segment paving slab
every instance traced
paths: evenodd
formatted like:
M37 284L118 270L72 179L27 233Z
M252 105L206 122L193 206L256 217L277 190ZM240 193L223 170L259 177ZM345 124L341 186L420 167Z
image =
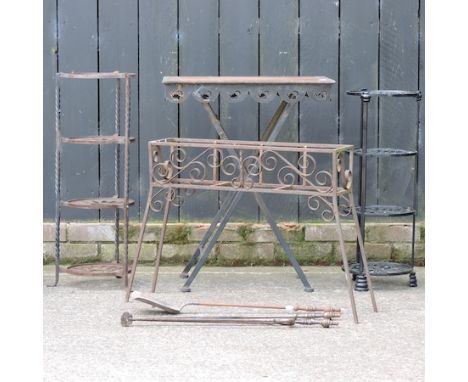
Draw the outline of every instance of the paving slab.
M58 287L46 287L53 279L53 266L44 266L44 381L51 381L257 381L424 381L424 268L417 268L418 288L407 287L408 276L374 278L375 293L380 312L373 313L368 293L355 292L360 322L357 326L353 323L342 271L337 267L304 267L307 277L315 289L314 293L306 293L290 267L261 267L237 268L205 267L192 285L192 293L183 293L178 290L184 281L177 276L182 267L162 267L157 292L153 297L175 306L194 301L328 305L345 308L338 327L327 329L315 327L275 327L137 323L127 328L120 326L120 315L126 311L136 314L156 314L148 306L139 302L125 303L122 280L114 278L81 277L63 274ZM134 290L149 292L152 267L138 267ZM248 312L240 309L189 307L186 312L229 313Z

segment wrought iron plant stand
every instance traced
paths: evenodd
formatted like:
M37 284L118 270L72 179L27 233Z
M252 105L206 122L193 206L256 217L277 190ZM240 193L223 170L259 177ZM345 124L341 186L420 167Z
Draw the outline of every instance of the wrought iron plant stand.
M356 236L360 245L362 261L369 286L373 309L377 311L352 192L353 146L340 144L320 144L221 140L178 138L167 138L148 142L149 174L150 182L148 196L127 292L127 301L130 294L141 249L142 241L150 210L157 212L163 211L163 224L161 229L152 282L152 293L156 289L160 259L162 254L167 221L171 205L179 205L196 190L230 191L234 196L225 216L229 215L243 193L249 192L254 194L267 193L285 195L301 195L307 198L309 209L318 210L320 206L324 207L321 215L324 220L336 223L339 245L345 271L346 282L354 320L358 322L351 277L345 248L341 223L341 216L351 214L356 228ZM189 278L193 279L205 262L228 220L223 217L215 234L206 245L197 247L200 255L193 271ZM287 153L294 153L297 160L292 162L287 158ZM327 163L323 169L317 163ZM290 258L294 264L295 258Z
M54 286L58 285L60 271L76 275L109 276L123 277L125 287L128 283L128 208L135 203L129 197L129 144L135 140L129 136L130 122L130 79L135 77L135 73L115 72L86 72L78 73L72 72L70 73L57 73L56 77L55 106L55 126L56 138L55 161L55 199L56 203L55 228L55 281ZM60 234L61 212L62 207L85 209L115 209L115 248L114 255L115 263L100 263L82 264L64 268L60 268ZM95 136L67 137L62 135L61 122L60 93L60 84L62 80L115 80L115 107L114 134L107 136L99 135ZM110 197L88 198L68 200L61 200L61 160L63 144L90 145L115 145L114 158L114 195ZM123 264L119 257L119 236L120 208L123 212L124 228L123 232L124 251ZM123 136L120 131L121 119L121 94L122 81L124 89L124 111ZM120 145L124 146L123 165L123 172L124 178L123 191L121 186L120 163Z
M369 271L371 276L391 276L409 274L409 287L417 287L416 273L414 272L417 201L418 156L419 146L420 114L420 102L423 94L419 91L391 90L371 90L363 89L354 91L348 91L347 94L353 96L359 96L361 101L361 148L355 151L360 158L359 165L361 174L358 191L359 197L359 205L357 209L362 239L365 240L365 224L366 216L375 217L397 217L412 216L412 223L411 258L409 264L390 262L369 262ZM416 150L405 150L398 148L384 148L380 147L368 148L368 110L372 97L387 97L414 98L417 103L417 113L415 133ZM392 157L398 158L407 157L414 157L413 187L412 206L389 205L368 205L366 200L367 194L367 159L391 158ZM369 286L364 271L364 263L359 243L357 243L356 254L356 263L351 265L351 271L355 280L355 291L367 291Z

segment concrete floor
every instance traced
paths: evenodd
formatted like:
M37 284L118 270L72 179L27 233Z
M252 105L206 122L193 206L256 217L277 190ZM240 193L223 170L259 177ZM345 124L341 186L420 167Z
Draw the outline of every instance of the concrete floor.
M44 287L44 381L286 381L424 381L424 268L417 268L419 288L407 288L408 277L373 278L379 313L373 313L368 293L355 293L360 321L359 326L353 323L343 275L338 267L303 267L314 289L315 293L305 293L290 267L221 268L204 268L192 286L192 293L182 293L177 290L183 283L178 276L181 267L162 267L156 298L177 307L188 301L203 301L331 305L345 309L338 327L327 329L315 327L264 327L142 324L136 323L127 329L120 325L120 315L126 311L138 314L152 314L148 306L138 302L125 303L121 280L110 278L90 278L63 274L58 288ZM134 289L147 292L150 286L151 267L139 267ZM186 312L225 313L227 309L191 308ZM53 266L45 266L44 271L44 284L53 281ZM229 310L230 314L241 310Z

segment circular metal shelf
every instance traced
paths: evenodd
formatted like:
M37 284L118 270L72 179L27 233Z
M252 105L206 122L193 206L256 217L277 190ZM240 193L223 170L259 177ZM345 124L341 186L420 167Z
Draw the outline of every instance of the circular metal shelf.
M417 151L411 150L406 150L390 148L372 148L366 150L366 157L401 157L412 156L417 155ZM358 149L354 151L356 155L362 156L362 149Z
M364 214L367 216L402 216L411 215L415 213L414 209L409 207L405 207L389 205L370 205L365 207ZM362 208L357 205L356 210L358 214L362 214Z
M119 263L88 263L86 264L81 264L69 266L68 268L61 268L64 272L69 274L81 276L113 276L117 277L123 275L123 265ZM127 272L130 273L131 269L130 267L127 267Z
M407 264L392 262L368 262L369 272L371 276L392 276L408 274L413 272L413 266ZM350 272L355 275L360 274L360 263L355 263L350 266Z
M62 206L67 207L85 209L94 209L117 208L125 208L125 198L107 197L109 198L103 197L101 198L92 198L74 199L60 202ZM134 205L134 201L128 198L127 203L128 206Z
M394 90L374 90L363 89L359 90L346 91L346 94L356 96L368 95L371 96L380 96L403 97L421 97L421 91Z

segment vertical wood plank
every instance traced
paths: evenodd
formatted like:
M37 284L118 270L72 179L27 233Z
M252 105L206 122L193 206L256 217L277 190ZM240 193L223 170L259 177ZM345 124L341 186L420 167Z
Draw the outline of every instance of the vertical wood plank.
M59 34L59 65L58 70L63 72L78 71L98 71L97 42L98 37L97 28L97 6L96 1L90 0L77 1L71 0L58 0ZM96 80L62 80L61 92L62 130L63 134L69 136L94 135L98 134L98 86ZM62 199L89 197L97 197L99 193L99 178L98 147L90 145L64 145L62 153ZM62 219L98 219L98 211L63 208Z
M195 2L190 0L180 0L179 5L179 75L218 75L218 0L200 0ZM179 129L181 137L202 138L217 138L215 130L211 125L204 109L192 96L180 105L180 122ZM187 199L180 209L180 220L188 220L209 221L217 211L218 205L218 192L199 192ZM216 111L218 105L213 105Z
M301 103L299 116L300 126L300 142L338 143L338 112L339 40L339 2L324 0L312 0L310 1L301 1L300 6L300 74L304 76L321 75L327 76L337 81L332 90L330 100L326 102L318 102L306 99ZM319 217L317 213L313 213L308 207L306 198L299 198L299 220L315 219ZM317 161L317 171L324 169L330 170L330 161Z
M379 0L349 0L341 2L340 21L340 120L340 130L339 137L340 143L352 144L360 148L360 97L346 95L346 91L365 88L370 89L378 89L379 41ZM367 203L372 204L376 202L377 170L376 160L368 160ZM374 99L369 106L368 147L375 147L377 143L377 100ZM357 199L359 176L355 176L354 191ZM361 174L358 165L360 160L356 160L354 174Z
M298 0L260 0L260 75L298 75L298 28L299 24L298 13ZM264 199L268 206L274 206L271 211L275 219L282 221L298 221L298 198L294 196L283 196L265 195ZM297 107L290 114L277 140L281 141L298 142L298 118ZM264 130L279 103L279 99L268 104L260 106L260 131ZM287 157L291 160L295 160L295 157Z
M57 28L56 18L57 14L56 4L56 0L44 0L43 5L43 107L43 219L53 219L55 210L54 196L54 170L55 130L55 101L55 74L57 71L57 38L56 34Z
M257 1L247 0L241 0L234 2L230 0L220 0L220 75L230 76L241 75L258 75L258 6ZM239 103L229 103L222 99L220 106L221 122L230 139L258 140L258 106L250 97ZM240 220L258 220L258 208L253 195L247 193L243 197L232 217L231 221ZM220 200L222 201L227 194L221 191Z
M418 0L381 0L380 67L380 89L394 89L417 90L418 86L418 36L419 32L418 19ZM384 147L394 147L406 149L414 149L416 145L416 101L412 98L392 98L388 97L380 99L379 126L379 146ZM414 168L414 158L391 158L381 160L379 167L379 174L380 204L412 205L413 174L410 168Z
M140 61L139 94L134 81L133 97L140 97L140 131L135 131L137 104L133 98L133 135L139 139L140 153L137 144L133 144L131 153L132 197L138 199L137 192L146 200L147 180L147 162L146 141L178 134L177 105L165 102L161 78L165 75L177 75L179 59L181 75L236 75L256 75L258 67L262 75L298 75L298 56L300 60L300 75L322 74L336 79L336 37L339 32L339 82L333 91L340 89L338 106L335 92L330 103L302 102L300 115L290 117L279 139L287 141L335 141L337 127L340 142L359 145L359 98L345 95L346 90L364 88L400 88L424 90L424 0L349 0L340 2L340 18L337 26L336 12L337 2L321 0L243 0L236 2L225 0L180 1L180 17L177 21L177 2L141 0L110 2L58 0L58 10L54 0L45 0L44 5L44 185L44 219L51 218L54 212L53 196L54 106L54 73L58 71L137 70ZM98 109L98 85L96 81L63 81L62 95L63 129L65 135L93 135L98 133L98 118L103 133L112 122L106 87L100 87L100 109ZM108 193L112 171L107 171L107 152L101 151L101 186L99 190L98 147L66 145L63 154L63 198L96 196ZM370 145L393 146L409 148L414 144L415 109L411 100L381 103L379 119L374 99L370 109ZM231 138L257 139L260 127L264 128L276 105L262 105L257 127L257 106L246 100L239 104L220 104L221 118ZM381 160L380 170L382 193L380 202L409 203L411 198L410 163L394 160L388 164ZM200 105L191 99L180 107L180 136L212 138L216 135ZM182 213L182 219L209 220L218 206L213 201L213 192L189 199ZM419 209L422 217L424 209L424 100L421 115L419 186ZM238 219L256 218L256 206L246 195L234 216ZM275 204L277 218L295 220L296 201ZM376 202L377 161L370 161L368 203ZM98 212L64 209L64 219L96 219ZM260 51L257 50L256 22L260 5ZM58 12L59 41L55 42L55 12ZM301 17L300 52L298 48L298 11ZM309 219L302 202L301 219ZM177 58L177 39L179 35L181 56ZM218 53L218 2L220 16ZM339 111L338 127L335 116L337 106ZM139 20L136 11L140 3ZM98 58L98 33L100 53Z
M138 2L134 0L99 0L99 71L104 72L114 71L138 73ZM138 77L131 80L130 135L135 137L135 143L130 145L129 160L129 197L135 201L135 206L129 209L129 217L138 217L139 196L138 139L139 135L138 122ZM115 101L115 80L101 80L99 84L99 122L101 135L114 135ZM105 196L110 196L114 194L114 145L101 145L100 150L100 195ZM122 81L121 94L121 120L120 133L124 135L124 81ZM123 145L120 149L120 168L121 192L123 192L124 176L123 177L124 164ZM100 218L113 218L115 212L103 210Z
M166 1L140 0L139 41L140 46L139 69L140 130L140 190L141 210L145 207L149 183L148 174L148 163L147 142L151 140L178 136L178 109L177 105L166 101L162 83L162 78L167 75L177 75L178 52L177 29L177 1ZM178 208L172 206L170 220L178 219ZM157 214L156 219L162 218Z

